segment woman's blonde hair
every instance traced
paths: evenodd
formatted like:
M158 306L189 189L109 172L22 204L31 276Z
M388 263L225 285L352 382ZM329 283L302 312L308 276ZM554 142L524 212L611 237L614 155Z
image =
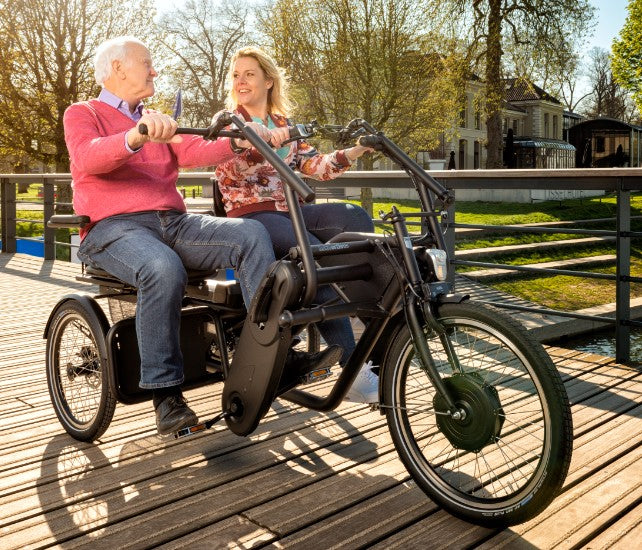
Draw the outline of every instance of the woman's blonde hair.
M227 77L229 88L226 104L227 109L234 110L238 104L238 98L234 89L233 82L234 67L237 60L242 57L250 57L256 59L266 78L272 80L273 84L268 91L268 112L271 113L289 116L294 106L288 96L288 90L289 86L284 69L278 66L272 57L257 47L250 46L239 49L232 57Z

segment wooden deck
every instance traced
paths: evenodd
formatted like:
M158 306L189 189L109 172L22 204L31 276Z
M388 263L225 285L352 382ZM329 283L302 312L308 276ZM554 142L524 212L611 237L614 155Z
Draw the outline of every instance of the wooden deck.
M639 548L642 535L642 371L616 364L612 359L554 347L547 348L563 376L572 403L575 437L573 460L563 492L544 513L531 522L500 531L468 524L441 510L413 485L396 455L383 417L362 406L345 404L332 414L309 412L278 400L253 436L240 439L222 426L177 442L157 437L150 403L117 407L113 423L97 445L82 444L65 435L50 404L45 378L43 329L51 308L63 294L93 288L74 281L79 266L15 254L0 254L0 548L171 548L498 548ZM221 387L217 386L187 392L189 401L203 419L218 411Z

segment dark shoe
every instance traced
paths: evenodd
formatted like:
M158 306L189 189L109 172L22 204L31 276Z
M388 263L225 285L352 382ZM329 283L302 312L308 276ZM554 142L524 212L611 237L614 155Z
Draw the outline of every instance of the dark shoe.
M321 375L312 379L318 380L322 379L329 374L329 368L340 360L343 350L339 345L332 345L322 351L314 353L301 352L290 348L287 355L281 382L280 387L280 391L291 388L307 379L309 374L319 371L325 371Z
M198 423L198 416L188 407L184 398L181 394L168 396L160 402L156 410L156 422L159 435L167 435Z

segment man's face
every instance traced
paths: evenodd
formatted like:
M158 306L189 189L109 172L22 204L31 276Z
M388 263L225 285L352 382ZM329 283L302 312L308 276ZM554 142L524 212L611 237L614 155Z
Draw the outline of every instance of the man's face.
M116 62L116 70L121 84L128 97L140 100L150 97L154 94L154 79L158 73L154 70L149 50L140 44L130 43L128 46L126 58L121 62Z

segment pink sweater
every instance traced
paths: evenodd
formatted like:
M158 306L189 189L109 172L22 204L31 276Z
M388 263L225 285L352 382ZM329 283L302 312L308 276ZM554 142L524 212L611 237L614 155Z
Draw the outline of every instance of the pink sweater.
M227 138L207 142L198 136L183 135L183 143L175 144L146 143L137 153L130 153L125 146L125 133L134 126L135 122L105 103L98 100L91 100L74 104L67 108L64 117L65 140L69 151L73 184L73 203L75 212L80 215L88 215L93 223L111 215L152 210L186 210L184 202L176 187L179 167L213 166L226 161L234 156ZM83 238L87 228L80 233Z

